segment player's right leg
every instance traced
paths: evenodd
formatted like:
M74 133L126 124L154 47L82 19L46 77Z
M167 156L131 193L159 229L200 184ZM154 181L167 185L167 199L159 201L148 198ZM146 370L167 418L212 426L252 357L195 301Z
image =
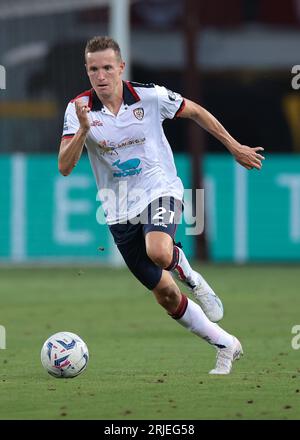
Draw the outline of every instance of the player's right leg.
M152 290L158 302L168 313L175 320L184 327L214 346L217 350L217 360L215 368L209 374L230 374L233 362L239 359L243 352L242 347L238 339L224 330L218 325L210 321L202 310L200 306L181 293L178 287L168 272L163 271L161 278L156 287Z

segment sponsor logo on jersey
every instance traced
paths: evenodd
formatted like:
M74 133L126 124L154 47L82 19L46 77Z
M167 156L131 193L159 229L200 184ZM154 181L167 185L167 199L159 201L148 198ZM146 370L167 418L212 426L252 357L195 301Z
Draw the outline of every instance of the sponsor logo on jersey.
M104 154L113 155L118 155L117 151L115 146L109 145L110 144L106 141L104 140L98 142L98 145L100 152L101 155L106 155Z
M118 167L119 171L113 173L113 177L124 177L136 175L140 174L142 168L138 168L141 162L139 158L135 158L122 162L120 160L120 159L114 162L112 165Z
M138 120L142 120L144 116L144 109L140 107L133 110L134 117L135 116Z
M68 130L68 126L67 117L66 115L64 118L64 121L63 130L66 131Z
M109 154L110 155L114 155L112 154L118 155L118 150L129 147L144 144L146 140L144 136L143 138L131 139L125 139L124 141L116 143L117 142L103 140L98 142L98 145L100 152L101 155Z
M178 94L168 89L167 88L169 100L171 101L175 101L179 96Z
M94 126L103 126L103 122L99 120L95 120L89 125Z

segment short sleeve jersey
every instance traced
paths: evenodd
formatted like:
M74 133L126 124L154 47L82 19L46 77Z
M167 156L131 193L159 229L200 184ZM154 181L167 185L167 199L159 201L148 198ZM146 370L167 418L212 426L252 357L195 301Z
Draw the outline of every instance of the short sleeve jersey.
M185 103L181 95L163 87L152 84L142 84L125 81L123 85L123 102L116 116L101 102L93 89L87 91L78 96L68 104L65 114L63 133L64 139L72 136L79 130L79 123L75 109L75 100L81 98L91 109L89 115L90 127L85 144L96 181L98 190L98 198L102 204L107 223L112 224L128 220L142 212L150 202L161 196L172 196L179 200L183 199L183 185L177 174L172 151L163 131L162 123L166 119L174 119L184 107Z

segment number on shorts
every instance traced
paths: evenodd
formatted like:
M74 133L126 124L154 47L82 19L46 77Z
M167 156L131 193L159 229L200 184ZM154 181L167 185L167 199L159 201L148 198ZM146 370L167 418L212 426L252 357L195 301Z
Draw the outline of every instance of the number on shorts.
M167 211L166 208L162 207L160 207L155 210L158 211L153 217L153 221L157 220L158 221L164 221L164 213L165 215ZM170 215L168 223L173 223L174 217L176 212L169 210Z

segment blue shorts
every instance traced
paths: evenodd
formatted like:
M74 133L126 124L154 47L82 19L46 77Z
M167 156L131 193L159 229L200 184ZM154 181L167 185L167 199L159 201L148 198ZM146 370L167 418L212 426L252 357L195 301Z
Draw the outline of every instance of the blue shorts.
M145 235L151 231L161 231L171 236L174 242L177 226L180 220L183 208L182 202L171 197L160 197L149 204L147 208L140 214L126 223L121 223L110 225L109 227L115 242L129 269L140 282L150 290L154 289L160 281L162 274L162 268L156 265L147 255L145 241Z

